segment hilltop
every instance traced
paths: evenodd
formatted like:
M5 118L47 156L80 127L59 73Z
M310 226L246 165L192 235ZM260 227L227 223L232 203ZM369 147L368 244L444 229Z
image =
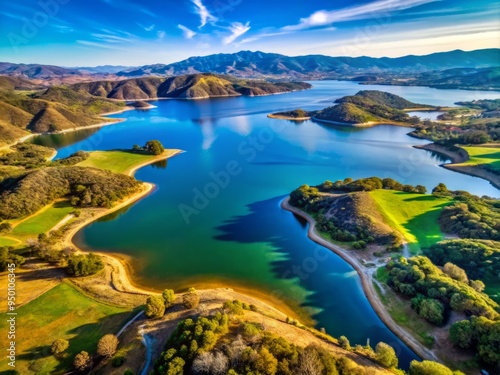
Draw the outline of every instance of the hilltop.
M0 144L7 144L13 142L17 139L27 135L31 132L38 133L59 131L77 128L110 121L99 117L101 113L121 110L125 108L125 104L95 97L82 91L75 91L66 87L54 86L43 91L39 91L29 95L17 92L10 88L16 84L5 80L3 86L7 89L0 89Z
M311 85L303 82L275 83L264 81L238 79L230 76L210 74L190 74L167 78L148 77L118 81L100 81L75 84L71 88L84 91L93 95L112 99L129 100L163 98L171 98L194 99L228 96L255 96L309 89Z
M413 103L399 96L390 93L373 90L368 91L360 91L356 94L352 96L346 96L335 101L336 105L328 107L322 110L308 112L300 109L294 111L275 113L269 116L273 118L284 118L295 119L297 111L303 114L302 118L312 117L315 120L340 124L361 126L365 126L380 123L389 123L399 125L404 125L410 123L412 119L403 110L421 108L432 109L433 107L428 105Z

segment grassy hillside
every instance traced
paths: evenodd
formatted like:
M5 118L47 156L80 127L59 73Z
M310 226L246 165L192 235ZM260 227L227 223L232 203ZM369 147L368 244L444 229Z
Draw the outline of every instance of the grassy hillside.
M120 110L124 108L124 103L114 102L104 99L97 98L87 93L80 91L75 91L66 87L58 87L54 86L44 91L28 95L11 90L0 90L0 145L12 143L17 139L32 132L38 133L76 128L113 120L108 120L98 117L100 113Z
M470 158L467 162L460 164L465 165L476 166L474 165L484 166L488 169L495 171L496 173L500 173L500 147L479 147L474 146L470 147L464 147L463 148L466 150Z
M297 90L308 89L311 85L304 83L272 83L264 81L252 81L239 79L226 75L207 74L191 74L172 77L168 78L148 77L118 81L101 81L71 85L72 89L84 91L96 96L124 100L136 100L163 97L181 98L188 99L246 95L247 96L263 95Z
M450 198L441 198L430 195L417 194L388 190L376 190L368 193L376 201L383 216L387 224L404 236L410 248L413 253L418 253L421 248L427 248L443 239L443 236L438 223L439 216L443 207L451 203Z
M314 118L319 120L353 124L364 124L372 122L386 122L401 124L410 123L411 118L402 110L410 108L417 108L426 107L431 108L431 106L413 103L399 96L385 92L370 90L372 91L359 91L356 95L344 97L336 100L337 105L329 107L314 113Z
M335 106L328 107L316 113L314 116L315 119L343 123L360 124L372 122L380 120L381 119L371 114L364 109L354 104L350 103L342 103Z
M429 107L431 108L432 106L421 104L414 103L403 98L397 95L386 92L375 90L364 90L360 91L353 96L346 96L337 100L336 99L336 103L353 103L357 105L366 106L371 106L376 105L385 106L399 110L415 108Z
M131 318L132 311L104 304L85 296L68 284L62 283L31 302L17 309L17 324L19 328L16 333L18 357L16 363L16 370L21 374L62 374L72 367L73 356L82 351L95 352L96 343L104 334L117 332L126 321ZM69 340L68 356L58 359L50 354L50 346L54 340L60 338ZM6 357L2 356L0 367L1 372L8 370ZM4 318L0 323L0 330L6 332L8 323ZM7 348L7 335L1 335L0 342L3 347Z

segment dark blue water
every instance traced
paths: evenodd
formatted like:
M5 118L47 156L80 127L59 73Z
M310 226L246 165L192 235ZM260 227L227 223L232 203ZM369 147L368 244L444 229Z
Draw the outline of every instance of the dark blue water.
M330 126L307 121L301 123L268 119L266 113L298 108L317 109L330 105L336 98L356 93L361 87L351 82L315 81L313 90L282 95L252 98L231 98L197 101L166 100L154 102L158 107L148 111L133 111L113 116L128 119L123 123L94 130L43 138L60 148L58 157L64 157L79 149L85 150L125 148L157 138L168 148L177 148L187 151L169 160L166 167L152 166L141 169L135 177L157 185L155 193L112 218L92 224L79 233L76 241L83 247L132 256L136 282L159 289L170 287L179 290L192 286L200 287L227 285L243 291L251 289L266 299L285 303L304 317L311 317L334 336L345 335L354 343L364 344L369 337L373 346L380 340L395 346L400 356L400 364L406 368L415 355L385 327L364 297L357 273L339 257L309 240L305 224L279 206L281 200L300 184L317 184L327 180L373 176L392 177L403 183L423 184L430 190L440 182L445 182L449 188L467 190L475 194L497 196L499 192L486 181L449 171L438 166L445 160L425 151L414 149L412 145L428 143L406 136L410 129L384 125L368 129L356 129ZM500 97L499 93L433 89L417 87L362 86L361 89L379 89L393 92L415 102L446 106L456 101Z

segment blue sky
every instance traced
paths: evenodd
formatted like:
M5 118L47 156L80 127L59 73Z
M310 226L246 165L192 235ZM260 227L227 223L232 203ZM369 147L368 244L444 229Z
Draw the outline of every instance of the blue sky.
M337 0L148 0L17 0L3 2L0 11L0 61L51 64L65 66L91 66L107 64L132 66L146 64L175 62L191 56L200 56L216 53L229 53L246 50L282 53L288 55L321 54L336 56L401 56L409 54L421 54L458 49L470 50L483 48L500 47L500 3L495 0L366 0L357 1Z

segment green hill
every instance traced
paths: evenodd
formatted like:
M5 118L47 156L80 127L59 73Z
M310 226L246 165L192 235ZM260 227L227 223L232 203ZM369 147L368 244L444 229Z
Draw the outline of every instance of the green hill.
M412 108L433 108L432 106L414 103L407 100L399 96L385 92L372 90L370 91L359 91L356 95L344 97L336 100L337 105L329 107L314 113L314 119L324 121L352 124L366 124L372 122L405 124L410 122L410 117L402 110Z

